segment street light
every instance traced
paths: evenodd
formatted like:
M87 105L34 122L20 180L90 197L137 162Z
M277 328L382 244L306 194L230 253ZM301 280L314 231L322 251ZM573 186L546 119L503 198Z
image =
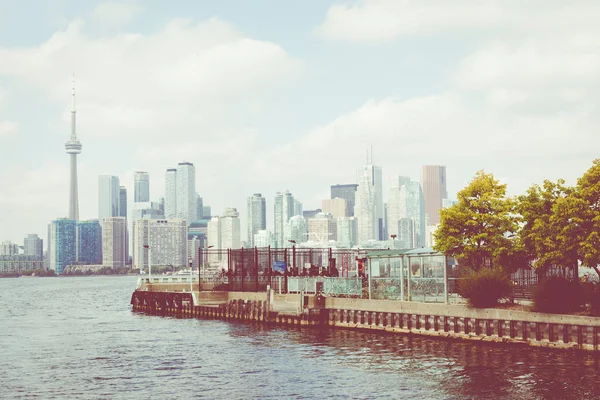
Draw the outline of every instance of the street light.
M190 293L194 292L193 291L192 280L193 282L192 269L193 258L190 256L188 259L189 264L190 268Z
M148 249L148 265L149 269L148 274L148 282L151 283L151 249L149 245L144 245L143 247L147 249Z
M203 259L201 265L202 265L202 269L201 274L199 270L199 283L202 275L203 278L205 270L204 265L207 257L206 250L214 247L214 245L209 245L211 246L205 246L203 249ZM200 285L199 286L200 288Z

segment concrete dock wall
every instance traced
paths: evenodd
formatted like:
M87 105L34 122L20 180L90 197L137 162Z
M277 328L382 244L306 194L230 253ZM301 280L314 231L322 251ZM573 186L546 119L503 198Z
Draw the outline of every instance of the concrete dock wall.
M286 295L246 292L195 292L193 297L189 292L161 292L135 290L131 301L134 311L146 312L150 314L200 318L212 318L294 326L309 326L317 328L354 329L476 341L518 344L539 347L599 351L600 318L570 315L540 313L500 309L476 309L465 306L396 301L341 298L330 298L320 299L314 296L302 297L298 294Z

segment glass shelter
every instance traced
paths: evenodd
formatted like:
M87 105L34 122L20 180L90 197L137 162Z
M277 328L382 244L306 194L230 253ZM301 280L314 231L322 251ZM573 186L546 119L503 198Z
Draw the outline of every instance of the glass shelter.
M421 248L408 250L390 250L372 251L367 254L368 265L367 270L369 299L377 299L448 303L449 295L449 276L453 275L452 270L455 263L453 258L428 248Z

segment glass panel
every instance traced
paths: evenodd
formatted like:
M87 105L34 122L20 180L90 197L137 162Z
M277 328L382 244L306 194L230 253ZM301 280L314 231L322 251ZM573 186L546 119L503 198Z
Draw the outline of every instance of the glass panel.
M421 275L421 261L420 257L411 257L409 258L410 262L411 276L414 277L420 277Z

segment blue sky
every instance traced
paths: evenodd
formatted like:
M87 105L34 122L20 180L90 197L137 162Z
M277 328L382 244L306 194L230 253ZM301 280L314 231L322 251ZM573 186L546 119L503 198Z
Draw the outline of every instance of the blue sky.
M227 207L239 208L244 224L246 196L259 191L267 197L270 216L274 192L288 189L310 209L328 196L329 184L354 182L355 167L364 162L366 147L373 145L376 163L381 165L386 180L402 174L418 179L423 164L447 164L450 194L460 190L480 168L492 173L508 184L510 194L522 193L531 184L562 177L573 183L597 157L600 72L600 7L595 1L510 1L460 0L449 2L439 0L287 1L133 1L111 2L53 0L45 1L0 1L0 207L0 239L21 242L26 233L45 235L47 222L68 213L68 159L63 146L68 137L71 73L77 74L78 133L84 149L79 158L80 216L85 219L97 217L97 174L116 174L131 192L133 171L145 170L151 173L151 196L157 200L164 192L164 170L186 159L197 167L197 189L217 214Z

